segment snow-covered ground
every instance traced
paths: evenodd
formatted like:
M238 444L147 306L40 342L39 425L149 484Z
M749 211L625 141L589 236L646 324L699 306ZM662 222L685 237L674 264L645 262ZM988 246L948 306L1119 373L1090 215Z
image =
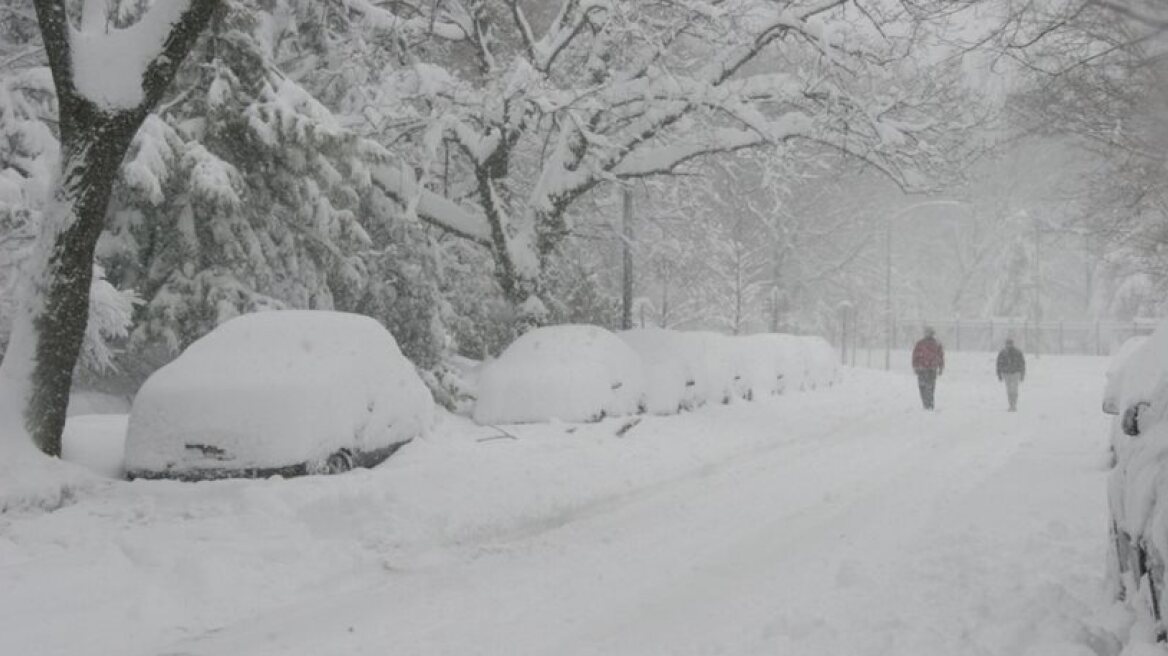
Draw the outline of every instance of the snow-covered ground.
M430 437L416 441L376 470L284 481L114 482L92 489L55 513L0 513L0 654L78 655L475 654L715 654L1064 655L1117 654L1127 618L1105 595L1107 418L1098 411L1106 359L1032 357L1018 413L1005 413L1005 394L993 376L993 354L953 354L938 387L937 413L920 411L914 381L907 373L851 370L835 388L703 409L673 417L620 417L593 424L537 424L490 429L447 415Z

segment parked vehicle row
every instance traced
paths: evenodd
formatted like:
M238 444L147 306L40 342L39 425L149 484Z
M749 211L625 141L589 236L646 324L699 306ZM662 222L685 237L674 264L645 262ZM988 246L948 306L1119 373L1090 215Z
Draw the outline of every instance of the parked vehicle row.
M353 314L317 311L282 311L251 314L228 320L147 379L133 403L126 432L124 465L127 477L191 480L339 472L378 464L431 426L434 404L431 394L389 333L373 319ZM832 348L822 339L769 334L740 337L661 330L636 330L615 334L596 326L568 325L535 329L522 336L479 372L473 419L483 424L589 420L645 412L670 414L709 403L725 403L834 384L840 375Z
M714 333L643 329L612 333L596 326L566 325L540 328L523 335L494 360L482 366L473 419L482 424L537 422L550 420L585 421L640 412L667 415L713 403L727 403L735 399L752 399L835 384L841 374L834 351L823 338L772 334L729 336Z

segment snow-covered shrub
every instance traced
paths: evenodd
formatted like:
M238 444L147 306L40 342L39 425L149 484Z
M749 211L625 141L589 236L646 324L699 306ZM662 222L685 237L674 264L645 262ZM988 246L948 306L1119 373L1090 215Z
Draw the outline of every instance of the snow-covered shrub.
M402 356L391 335L374 320L359 315L318 311L280 311L245 315L228 321L186 349L181 356L149 377L132 405L126 445L126 470L132 475L269 468L308 464L310 470L344 448L354 453L375 453L425 433L431 422L434 403L411 363Z
M483 366L478 380L478 397L474 412L475 421L482 424L535 422L557 419L568 421L587 421L639 412L643 403L645 386L642 364L638 354L614 334L599 327L580 325L563 325L535 329L518 338L496 359Z

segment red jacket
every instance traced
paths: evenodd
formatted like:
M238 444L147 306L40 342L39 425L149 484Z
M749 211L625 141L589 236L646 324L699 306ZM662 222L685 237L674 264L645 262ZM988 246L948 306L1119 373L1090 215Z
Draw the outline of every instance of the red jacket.
M942 346L934 337L925 337L917 342L914 348L912 356L912 365L913 369L934 369L941 370L944 366L944 354Z

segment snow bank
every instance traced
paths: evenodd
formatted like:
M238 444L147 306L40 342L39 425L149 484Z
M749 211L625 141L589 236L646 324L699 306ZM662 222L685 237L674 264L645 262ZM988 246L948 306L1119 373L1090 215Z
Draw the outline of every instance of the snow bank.
M62 459L77 464L108 478L119 479L124 476L124 454L128 416L124 414L91 414L70 416L67 420L62 437Z
M230 320L190 346L181 356L149 377L133 403L126 442L126 466L129 471L159 472L174 469L235 469L318 463L340 449L374 450L410 440L427 430L432 418L432 399L410 363L402 355L391 335L376 321L359 315L317 311L280 311L246 315ZM206 449L187 448L190 444L205 445Z
M566 421L588 421L608 416L628 415L638 412L643 401L645 386L640 357L626 343L602 328L582 325L562 325L541 328L528 332L515 341L495 360L484 365L479 377L479 395L474 412L475 421L482 424L540 422L555 419Z

